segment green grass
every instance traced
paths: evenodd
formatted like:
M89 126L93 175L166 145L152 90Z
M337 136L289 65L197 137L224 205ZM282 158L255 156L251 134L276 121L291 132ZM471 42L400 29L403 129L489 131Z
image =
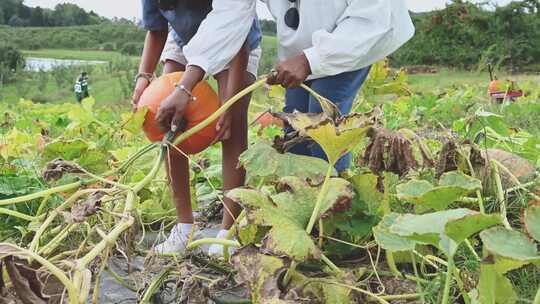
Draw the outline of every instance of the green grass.
M11 83L1 88L0 100L3 102L9 102L13 103L18 101L21 97L21 85L26 92L23 97L26 99L30 99L36 102L47 103L55 103L76 102L73 90L73 86L78 75L76 72L72 72L73 82L67 84L60 88L50 74L46 87L44 91L39 91L37 80L32 78L21 80L19 84ZM117 105L122 105L129 106L129 101L122 94L120 81L117 76L110 75L97 69L90 75L90 93L96 100L100 106Z
M27 57L50 58L58 59L81 60L91 60L108 61L112 60L116 57L122 56L119 52L111 51L87 50L56 49L42 49L38 50L22 50L23 54Z
M488 72L465 71L461 70L456 70L445 68L439 68L436 74L422 74L410 75L408 76L409 82L414 91L419 92L432 91L438 89L443 90L453 86L477 85L486 86L486 90L490 81ZM510 79L519 83L530 82L540 83L540 75L530 74L525 74L511 75L505 72L497 73L499 79Z

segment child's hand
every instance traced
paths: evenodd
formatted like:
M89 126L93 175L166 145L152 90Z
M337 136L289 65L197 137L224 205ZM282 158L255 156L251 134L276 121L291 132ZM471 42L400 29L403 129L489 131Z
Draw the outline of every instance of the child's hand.
M231 134L231 131L230 131L232 123L232 119L231 114L227 110L220 118L216 126L217 133L216 138L212 143L213 144L219 141L224 141L229 139Z
M184 110L191 98L188 94L183 91L179 90L175 90L172 94L167 97L161 104L158 111L156 118L159 125L163 132L168 132L169 130L173 132L177 132L181 124L182 119L184 114Z
M150 82L145 78L141 77L137 79L132 97L132 109L135 113L137 109L137 105L145 89L149 86Z

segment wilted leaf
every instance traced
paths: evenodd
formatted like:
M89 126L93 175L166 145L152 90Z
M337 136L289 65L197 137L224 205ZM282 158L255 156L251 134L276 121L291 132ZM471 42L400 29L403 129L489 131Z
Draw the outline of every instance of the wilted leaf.
M540 260L537 249L536 244L525 235L518 231L506 229L502 227L493 227L480 233L480 237L486 249L491 253L500 256L519 261L532 262Z
M377 226L373 228L373 232L376 242L384 249L390 251L410 251L415 249L415 241L397 235L390 232L389 229L394 223L399 216L400 215L396 213L392 213L385 216Z
M471 192L481 188L481 184L480 180L470 177L459 172L454 171L443 174L440 180L439 186L434 187L426 181L420 180L413 180L406 183L398 185L397 190L397 196L401 199L417 205L425 209L444 210L452 203Z
M42 285L37 276L36 271L24 265L15 262L12 257L4 259L6 269L14 290L20 300L25 304L38 304L42 303L44 304L48 302L49 297L42 293Z
M43 178L47 181L51 181L60 179L65 173L82 173L81 168L77 164L67 161L60 159L56 159L47 163L43 173Z
M291 286L300 286L295 290L297 293L297 297L301 299L310 300L305 303L317 303L342 304L351 303L351 289L346 287L335 284L331 282L348 284L350 285L354 285L354 276L350 273L345 273L338 278L334 277L330 277L325 280L320 281L316 279L310 278L297 271L291 272ZM295 303L304 303L300 301L296 299Z
M535 239L540 242L540 204L534 204L525 209L524 214L524 219L525 227L527 231L528 234Z
M308 258L319 256L320 251L315 245L311 237L305 230L314 208L320 188L312 187L304 181L297 177L287 177L281 179L281 188L286 190L270 197L256 190L238 188L227 193L228 197L241 204L247 209L249 222L265 226L270 226L271 228L265 240L265 246L277 254L284 254L292 257L296 260L302 261ZM328 181L331 190L323 200L320 215L324 214L340 202L352 199L352 190L350 184L345 180L338 178L333 178Z
M355 146L359 144L366 135L372 124L371 120L365 116L360 114L354 114L344 117L337 122L332 120L329 116L324 113L317 114L293 112L295 113L283 115L283 116L295 130L299 131L302 136L309 137L321 146L325 153L330 163L334 164L338 161L340 157L352 150Z
M329 165L328 162L318 158L287 153L281 154L269 145L263 142L258 142L242 154L239 161L241 165L245 168L250 177L268 177L276 179L281 177L290 176L296 176L303 179L319 182L324 178L324 174L327 170Z
M266 255L259 253L256 247L252 246L248 246L238 250L231 258L232 263L237 271L236 281L241 284L245 284L248 288L251 295L251 299L253 303L259 303L273 299L279 299L281 292L277 285L281 277L279 273L288 269L282 259L272 256Z
M501 217L497 214L490 214L492 215L483 214L477 213L479 214L471 214L466 216L459 219L453 220L448 221L445 227L445 233L452 239L459 244L460 243L471 236L483 230L498 224L502 223Z
M72 160L81 157L87 150L89 146L86 142L80 139L73 140L58 140L54 142L50 143L46 145L43 153L43 157L47 160L51 160L56 158L60 158L66 160Z
M61 212L68 223L81 223L85 221L87 217L95 214L99 208L101 204L101 200L105 194L105 192L98 191L93 193L85 200L75 205L71 208L71 212Z

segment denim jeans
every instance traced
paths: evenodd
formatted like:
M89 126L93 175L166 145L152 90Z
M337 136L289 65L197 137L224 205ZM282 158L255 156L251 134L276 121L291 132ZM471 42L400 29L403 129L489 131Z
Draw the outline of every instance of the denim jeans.
M356 96L369 73L370 67L366 67L355 71L347 72L332 76L306 81L305 84L318 93L336 104L343 115L349 114ZM295 110L304 113L321 113L322 109L318 101L305 90L301 88L286 89L285 99L286 97L284 112L291 113ZM296 145L289 151L296 154L316 157L327 160L325 153L319 145L315 144L300 143ZM349 153L341 158L334 166L339 173L345 170L350 166L352 156ZM287 133L292 130L286 130Z

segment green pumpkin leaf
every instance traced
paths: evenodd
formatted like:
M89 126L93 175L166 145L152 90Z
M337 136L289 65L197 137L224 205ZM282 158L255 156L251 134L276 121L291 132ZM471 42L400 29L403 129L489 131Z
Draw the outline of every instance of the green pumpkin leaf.
M305 230L314 208L320 188L312 187L306 182L297 177L288 177L280 179L281 188L286 190L270 197L256 190L238 188L228 192L226 196L246 207L248 220L252 223L271 227L264 241L264 246L277 254L285 254L298 261L320 256L320 251ZM327 212L336 205L340 205L345 201L350 201L353 195L350 183L343 179L333 178L329 180L330 191L322 202L321 215Z
M378 177L373 174L362 174L354 176L350 179L353 186L360 200L361 200L367 204L369 214L380 214L379 210L381 209L381 205L384 198L384 194L379 192L377 188Z
M355 146L359 144L366 135L372 124L371 119L361 114L354 114L344 117L338 121L333 121L331 117L324 113L317 114L303 113L296 112L292 114L283 115L294 129L300 132L302 136L309 137L322 147L330 163L334 164L338 161L340 157L351 151Z
M497 214L493 214L489 215L488 214L477 214L471 214L466 216L459 219L449 221L445 226L445 233L452 239L459 244L460 243L471 236L483 230L498 224L502 223L501 217Z
M451 204L457 200L471 192L481 188L481 181L477 179L468 176L459 172L448 172L443 175L440 180L439 186L434 187L429 182L421 180L413 180L406 183L398 185L397 190L397 195L399 199L415 204L424 209L444 210Z
M83 99L81 102L81 107L87 111L92 112L93 108L93 107L95 104L95 99L91 97L90 97Z
M134 113L124 113L121 115L122 119L122 128L127 131L133 134L137 134L141 132L142 128L148 109L147 107L144 107L139 109Z
M448 237L445 233L445 225L450 221L462 218L469 215L478 213L468 209L453 209L449 210L436 212L421 215L411 214L404 214L397 217L389 228L390 232L402 237L419 242L436 246L448 256L453 256L458 244Z
M326 172L329 166L328 162L318 158L287 153L282 154L278 152L268 144L264 142L257 142L240 156L239 163L246 169L247 173L250 178L257 177L262 177L276 179L287 176L296 176L300 178L319 182L324 179L324 172ZM336 175L335 170L333 175Z
M397 235L390 232L389 228L394 224L396 220L400 215L396 213L392 213L385 216L376 227L373 228L373 233L376 241L383 249L396 252L399 251L409 251L414 250L416 245L414 241Z
M534 262L540 260L538 253L536 244L524 234L518 231L506 229L502 227L494 227L480 232L480 237L485 247L490 253L503 257L519 261L530 262Z
M105 172L109 168L108 163L108 158L106 154L100 151L96 150L88 150L81 156L78 162L80 166L89 171L93 173L100 173Z
M519 261L499 256L494 256L495 264L495 269L498 273L503 274L507 273L509 271L520 268L528 264L529 264L529 262Z
M535 239L535 240L540 242L540 205L536 204L537 205L532 205L527 208L524 212L524 218L525 228L528 234Z
M72 129L76 127L82 127L90 125L94 120L94 117L92 111L86 110L85 108L78 105L74 105L68 112L67 114L68 118L73 122L67 128Z
M491 264L482 264L481 266L478 290L479 303L486 304L512 304L517 302L517 295L514 290L510 280L495 270L495 266Z
M44 149L43 156L46 160L51 160L57 158L61 158L65 160L73 160L80 157L87 151L89 147L87 143L79 138L74 140L58 140L53 142L46 145Z

